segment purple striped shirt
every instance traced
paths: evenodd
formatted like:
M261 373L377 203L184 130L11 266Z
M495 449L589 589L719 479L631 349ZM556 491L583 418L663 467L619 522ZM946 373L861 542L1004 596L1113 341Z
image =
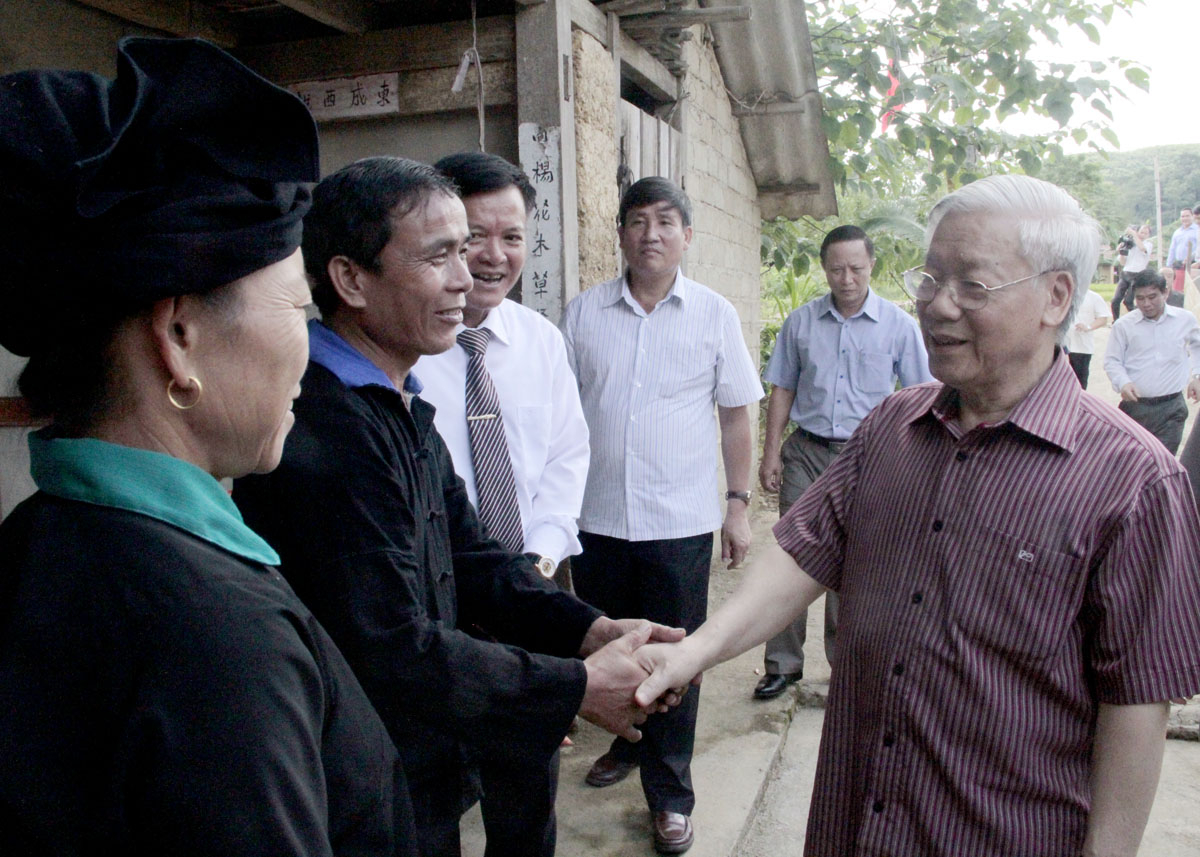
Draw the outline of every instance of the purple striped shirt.
M1090 758L1098 703L1139 704L1200 692L1200 523L1184 471L1154 438L1114 408L1081 391L1063 355L1004 422L962 433L955 423L957 394L937 383L908 388L887 398L862 424L841 455L774 528L778 541L811 576L842 595L838 647L809 820L805 855L849 855L1077 855L1083 845L1090 802Z

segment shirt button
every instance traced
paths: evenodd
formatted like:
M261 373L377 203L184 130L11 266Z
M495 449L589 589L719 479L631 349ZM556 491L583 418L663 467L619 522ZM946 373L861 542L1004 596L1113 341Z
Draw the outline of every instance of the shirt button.
M913 604L918 604L922 603L923 599L923 594L920 592L916 592L912 594L911 600Z
M876 800L873 804L872 808L875 813L881 813L884 808L884 804L882 801Z
M892 747L895 742L895 738L894 734L889 732L884 735L883 739L883 743L884 747Z
M961 462L966 461L968 457L967 453L962 451L956 452L955 459L956 461Z
M943 529L944 523L940 520L935 520L932 525L932 530L935 532L939 532Z
M892 672L896 676L901 676L904 672L905 668L902 663L898 663L894 665Z

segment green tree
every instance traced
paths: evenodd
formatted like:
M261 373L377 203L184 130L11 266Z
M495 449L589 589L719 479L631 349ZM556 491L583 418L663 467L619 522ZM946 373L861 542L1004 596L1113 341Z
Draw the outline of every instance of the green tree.
M1146 90L1149 76L1140 64L1124 59L1090 63L1038 62L1029 57L1038 43L1058 45L1062 31L1075 27L1099 44L1098 24L1130 11L1143 0L885 0L871 4L829 0L807 0L806 9L823 100L823 126L829 141L834 172L843 187L865 187L882 194L912 193L914 180L932 191L947 183L952 187L993 172L1018 170L1035 175L1048 158L1061 153L1061 144L1067 137L1099 149L1099 138L1116 145L1117 135L1105 123L1075 119L1077 108L1084 102L1111 119L1109 105L1123 91L1103 76L1115 64L1130 85ZM1018 112L1050 117L1058 129L1038 138L998 131L999 120ZM890 128L881 134L881 117L891 109ZM897 80L896 92L889 97L890 73Z

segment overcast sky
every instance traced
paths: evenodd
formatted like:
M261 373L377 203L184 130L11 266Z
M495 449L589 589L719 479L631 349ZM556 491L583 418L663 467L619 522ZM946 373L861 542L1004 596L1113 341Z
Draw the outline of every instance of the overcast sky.
M1123 73L1115 69L1109 75L1121 84L1130 98L1118 98L1112 106L1121 152L1150 146L1188 143L1200 146L1200 0L1148 0L1132 17L1119 12L1107 27L1101 30L1101 44L1093 45L1084 34L1072 30L1063 40L1062 46L1039 53L1041 57L1060 62L1118 57L1140 61L1149 68L1151 89L1147 93L1124 81ZM1067 151L1087 151L1075 146L1068 140ZM1097 140L1106 148L1110 145L1097 136ZM1027 130L1014 124L1013 131Z

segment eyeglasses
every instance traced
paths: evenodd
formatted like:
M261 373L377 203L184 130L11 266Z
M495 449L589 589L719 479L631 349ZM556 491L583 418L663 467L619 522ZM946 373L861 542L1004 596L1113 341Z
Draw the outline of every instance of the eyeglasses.
M906 292L917 302L927 303L933 300L940 288L946 288L952 301L962 310L979 310L987 304L990 293L1035 278L1058 269L1050 269L995 286L990 286L976 280L948 279L944 282L939 282L919 267L902 272L902 281Z

